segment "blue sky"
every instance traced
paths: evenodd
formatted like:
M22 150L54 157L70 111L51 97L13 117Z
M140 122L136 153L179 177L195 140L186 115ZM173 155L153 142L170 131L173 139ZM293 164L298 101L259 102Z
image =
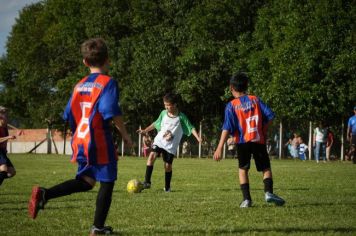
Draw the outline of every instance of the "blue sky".
M41 0L0 0L0 55L1 55L5 54L6 50L5 48L6 44L7 38L11 30L16 18L18 18L20 10L27 5L31 4L32 3L38 2Z

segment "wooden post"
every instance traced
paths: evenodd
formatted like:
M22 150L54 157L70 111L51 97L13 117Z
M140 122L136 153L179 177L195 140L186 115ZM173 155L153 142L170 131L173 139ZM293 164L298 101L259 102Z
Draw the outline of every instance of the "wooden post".
M201 158L202 144L203 143L198 143L198 148L199 146L198 150L198 154L199 158ZM201 120L199 127L199 135L201 139L202 137L202 122Z
M52 145L51 130L49 126L48 125L47 132L47 154L51 154L52 152Z
M283 147L284 149L283 140L283 128L282 121L280 121L279 136L279 159L282 159Z
M313 139L312 128L312 123L310 120L309 125L309 134L308 149L308 154L309 160L312 160L312 152L313 154L312 149L313 149L312 146Z
M344 123L342 119L341 130L341 151L340 156L341 154L340 159L342 161L344 161Z
M122 138L121 145L121 153L122 151L121 155L123 158L124 154L124 141Z
M63 155L67 154L66 153L66 122L64 125L64 133L63 131L64 135L63 140L64 138Z
M226 155L226 143L225 141L223 148L223 159L225 159Z
M141 133L139 133L138 138L139 139L138 142L138 157L141 157L141 153L142 147L141 148L142 143L141 145L142 137ZM139 127L139 130L141 130L141 124Z

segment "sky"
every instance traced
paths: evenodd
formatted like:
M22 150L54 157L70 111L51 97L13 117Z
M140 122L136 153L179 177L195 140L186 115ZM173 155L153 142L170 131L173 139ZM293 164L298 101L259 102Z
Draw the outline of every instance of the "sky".
M6 53L6 49L5 48L8 35L9 35L16 18L18 18L20 10L27 5L31 4L32 3L38 2L41 0L0 0L0 56L5 54Z

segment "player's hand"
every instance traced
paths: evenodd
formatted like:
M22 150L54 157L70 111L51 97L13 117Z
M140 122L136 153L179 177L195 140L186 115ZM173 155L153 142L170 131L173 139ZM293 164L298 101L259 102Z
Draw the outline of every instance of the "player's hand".
M17 138L15 137L17 136L11 135L13 136L9 136L9 139L13 139L12 140Z
M213 157L215 161L220 161L222 157L221 154L222 153L221 150L217 149L214 153L214 156Z
M202 138L198 137L197 136L197 140L200 144L201 143L203 142Z
M139 128L136 132L140 134L146 135L144 134L148 133L144 130L140 129Z

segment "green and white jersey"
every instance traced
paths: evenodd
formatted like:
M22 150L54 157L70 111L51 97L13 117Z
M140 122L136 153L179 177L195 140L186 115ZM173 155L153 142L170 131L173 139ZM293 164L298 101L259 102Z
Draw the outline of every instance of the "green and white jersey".
M191 132L194 127L190 122L186 116L181 112L175 117L171 117L167 115L167 110L163 110L160 115L158 119L153 123L158 132L154 140L153 145L156 145L161 148L174 155L175 155L179 144L183 134L190 136Z

